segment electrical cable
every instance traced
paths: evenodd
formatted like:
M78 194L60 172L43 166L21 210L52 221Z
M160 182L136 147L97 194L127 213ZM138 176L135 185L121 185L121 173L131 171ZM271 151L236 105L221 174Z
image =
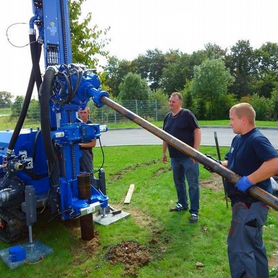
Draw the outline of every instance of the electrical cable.
M98 138L102 154L102 164L101 165L98 169L93 171L93 173L96 173L100 171L100 169L102 169L104 165L105 161L105 156L103 148L101 141L101 140L102 139Z
M19 48L23 48L33 43L36 43L34 42L29 42L23 45L17 45L12 42L9 37L9 31L11 27L18 25L27 25L27 23L23 22L18 22L11 24L7 27L6 32L7 41L14 47Z

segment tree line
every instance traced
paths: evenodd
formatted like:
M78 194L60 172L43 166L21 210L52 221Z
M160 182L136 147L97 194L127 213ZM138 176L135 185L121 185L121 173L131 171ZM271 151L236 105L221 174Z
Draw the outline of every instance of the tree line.
M248 40L240 40L229 49L224 49L214 44L207 44L203 50L196 51L191 54L184 53L179 50L170 50L165 53L157 49L146 51L146 55L140 55L132 61L121 60L116 57L111 57L103 74L105 89L110 92L111 96L119 101L135 99L141 100L154 99L166 103L170 94L175 91L181 91L184 97L184 105L195 112L200 119L222 119L227 118L229 107L239 101L249 102L255 107L258 120L276 120L278 109L278 47L276 43L267 42L257 49L252 48Z

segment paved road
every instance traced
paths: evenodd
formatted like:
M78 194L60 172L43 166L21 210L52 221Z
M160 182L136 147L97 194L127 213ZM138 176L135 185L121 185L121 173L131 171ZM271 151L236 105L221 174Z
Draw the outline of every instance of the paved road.
M130 129L114 130L108 131L102 134L101 138L103 146L110 146L133 145L158 145L162 144L162 140L158 138L149 132L141 128L137 129ZM233 137L235 136L231 129L232 128L202 128L202 146L215 146L214 137L214 131L216 131L220 147L221 146L230 146ZM278 148L278 129L261 129L261 131L270 141L277 150Z

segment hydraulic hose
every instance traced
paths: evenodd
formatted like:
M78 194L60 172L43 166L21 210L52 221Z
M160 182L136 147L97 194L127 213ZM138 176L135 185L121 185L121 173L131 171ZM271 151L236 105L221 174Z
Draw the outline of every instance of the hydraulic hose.
M41 52L41 45L36 41L36 37L34 33L29 35L30 46L32 61L32 68L26 93L21 111L9 144L7 152L7 158L9 158L12 154L20 132L27 114L28 109L31 99L35 81L37 86L38 90L42 82L40 68L39 63Z
M49 67L46 71L44 77L39 93L40 97L41 125L42 136L43 136L45 146L45 150L47 155L50 180L52 186L56 188L59 184L59 178L60 174L59 167L59 163L54 147L53 143L51 139L51 134L50 113L50 109L49 105L52 89L53 84L56 72L55 68Z

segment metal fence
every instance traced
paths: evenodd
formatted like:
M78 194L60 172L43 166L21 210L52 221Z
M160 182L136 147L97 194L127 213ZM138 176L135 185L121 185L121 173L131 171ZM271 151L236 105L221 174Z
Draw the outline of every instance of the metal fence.
M168 111L168 105L161 104L157 101L149 101L134 100L130 101L123 101L119 103L136 114L149 121L159 121L163 120L165 116ZM88 103L91 110L91 116L94 122L108 123L106 124L113 123L115 124L127 121L129 120L117 112L106 106L99 109L95 107L92 103Z
M137 114L147 120L152 122L157 121L162 121L167 113L169 108L167 103L162 104L158 101L154 100L154 101L131 100L129 101L122 101L119 103L126 108ZM107 124L115 124L122 123L130 121L117 112L106 106L99 108L95 107L93 102L91 101L87 104L90 108L91 113L90 118L94 123ZM0 128L1 126L1 122L7 124L9 121L11 124L11 128L13 128L15 122L20 114L21 108L20 104L17 105L13 104L9 106L0 107ZM32 101L29 106L27 117L25 121L25 126L30 126L30 123L33 123L37 126L39 126L40 120L40 116L39 105L37 101Z

